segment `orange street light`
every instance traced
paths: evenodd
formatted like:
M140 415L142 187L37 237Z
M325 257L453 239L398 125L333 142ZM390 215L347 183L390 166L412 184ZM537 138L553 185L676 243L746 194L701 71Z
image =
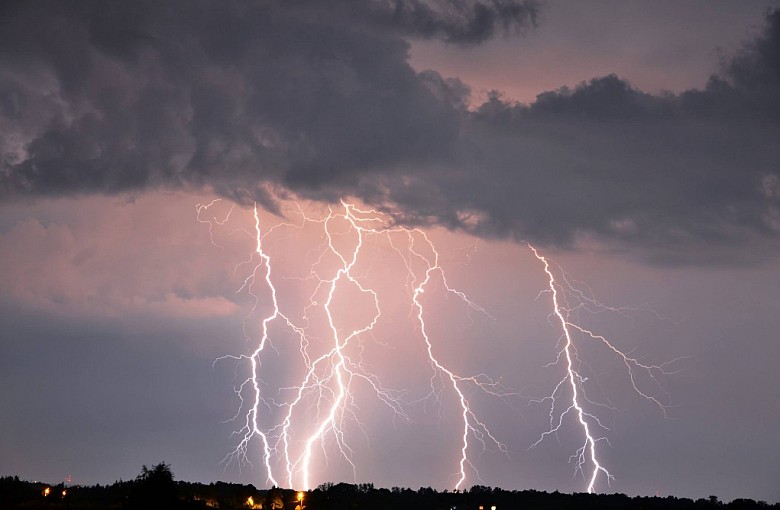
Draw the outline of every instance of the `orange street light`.
M43 496L46 497L51 493L51 489L50 487L46 487L43 491Z

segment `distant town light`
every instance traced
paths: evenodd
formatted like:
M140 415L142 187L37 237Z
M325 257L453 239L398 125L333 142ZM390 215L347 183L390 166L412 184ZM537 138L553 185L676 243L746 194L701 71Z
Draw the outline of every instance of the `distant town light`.
M45 497L49 496L50 492L51 492L51 488L50 487L46 487L43 491L43 496Z

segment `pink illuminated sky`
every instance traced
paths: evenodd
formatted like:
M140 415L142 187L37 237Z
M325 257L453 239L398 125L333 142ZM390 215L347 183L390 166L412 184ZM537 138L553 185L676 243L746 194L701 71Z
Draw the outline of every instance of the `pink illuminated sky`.
M475 449L467 482L513 489L583 491L587 484L568 460L581 441L571 427L530 449L549 425L548 409L540 403L562 377L555 360L560 333L552 317L544 269L525 244L530 241L587 294L621 311L580 312L576 318L647 364L677 360L674 373L661 378L668 416L631 390L622 363L594 347L581 347L597 394L608 429L598 451L616 480L598 491L780 501L779 392L780 262L780 2L507 1L503 12L490 2L333 1L326 10L319 2L202 2L12 4L0 19L0 401L0 475L88 484L133 478L144 464L169 462L177 479L268 484L256 442L248 454L253 466L220 463L236 447L236 388L247 376L247 364L230 358L253 351L269 306L269 290L257 286L257 302L242 287L255 245L252 205L258 203L262 229L301 221L296 203L312 218L321 218L343 198L378 209L401 226L422 228L436 245L449 282L490 314L472 310L437 284L425 295L427 324L444 363L464 373L485 373L508 389L509 398L475 398L476 409L510 453ZM355 270L382 295L383 320L359 341L367 364L408 401L409 421L400 420L363 390L355 395L363 428L350 427L357 477L339 455L315 460L314 482L355 481L387 486L451 488L457 476L457 407L450 393L438 404L425 399L431 373L412 311L402 258L384 241L373 239ZM265 238L283 311L300 324L308 316L315 346L327 329L322 309L307 316L313 264L331 271L320 223L302 228L280 226ZM275 324L262 378L269 393L296 384L296 339ZM353 291L334 305L343 329L356 328L373 312ZM219 199L204 215L195 207Z

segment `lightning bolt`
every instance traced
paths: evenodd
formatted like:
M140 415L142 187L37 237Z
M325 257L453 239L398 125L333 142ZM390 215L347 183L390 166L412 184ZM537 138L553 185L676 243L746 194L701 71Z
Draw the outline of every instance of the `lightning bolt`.
M552 315L562 331L562 346L559 351L555 363L565 360L564 376L558 383L551 394L543 400L550 401L550 427L531 447L537 446L548 436L555 434L561 429L567 416L572 413L583 435L583 444L571 458L575 463L575 471L580 472L587 479L587 493L593 493L600 475L608 483L615 478L604 466L597 453L597 442L609 442L605 436L596 435L592 429L609 430L594 413L586 411L586 406L604 406L588 399L585 390L586 377L579 372L578 365L582 363L578 359L572 331L576 331L591 339L599 342L622 360L626 367L630 383L635 392L658 407L666 418L668 406L648 391L643 391L638 384L636 375L637 371L644 371L659 389L664 393L657 378L658 374L667 375L677 373L666 368L670 364L683 358L677 358L661 365L647 365L624 353L605 337L577 324L570 319L572 313L583 306L587 306L619 312L620 309L608 307L590 298L570 284L564 275L560 282L556 278L547 259L533 246L528 244L529 249L541 263L548 280L548 289L552 302ZM556 413L556 405L567 385L570 391L568 403L563 411ZM579 303L573 306L562 305L561 296L565 292L577 298Z
M239 290L246 290L258 301L255 286L261 281L270 294L271 312L261 320L261 335L255 349L248 355L222 357L217 359L249 360L250 376L234 389L240 401L239 411L233 420L243 416L238 445L223 461L248 463L248 447L254 438L259 439L268 484L279 485L276 466L281 463L286 485L311 489L313 458L321 451L327 462L327 444L331 440L338 454L348 462L357 478L357 469L345 430L345 422L351 420L360 425L353 388L359 382L366 383L376 398L403 420L410 421L405 408L415 402L404 402L400 397L401 391L385 388L361 361L359 349L353 348L360 337L372 331L383 314L376 290L366 286L354 272L367 238L384 237L407 269L407 283L411 289L411 302L432 371L430 392L427 397L440 404L445 385L436 383L443 380L459 402L462 432L457 464L455 488L461 488L467 478L469 469L479 476L474 464L469 458L472 437L484 447L490 443L504 453L508 451L473 410L463 387L470 385L497 397L510 396L486 375L460 376L434 355L435 348L425 324L426 310L422 296L436 277L446 290L464 302L469 309L488 315L486 311L448 283L434 245L423 230L394 226L377 211L360 209L343 201L339 213L330 208L324 218L310 218L298 207L301 224L279 224L272 228L288 227L301 229L305 223L321 224L325 239L324 247L307 278L316 282L306 311L320 306L327 319L331 347L317 357L312 354L312 335L307 330L308 316L303 317L304 326L297 326L280 308L272 272L272 260L263 247L264 238L274 229L262 233L257 207L254 208L255 250L250 260L257 259L256 265ZM285 403L264 396L261 376L263 354L270 342L269 327L278 320L298 337L301 360L306 368L300 383L286 390L294 395ZM332 308L337 292L350 286L371 303L374 313L365 324L347 331L340 328ZM337 222L348 225L347 232L355 236L355 242L346 248L335 241ZM268 414L275 408L284 410L279 424L264 428L260 424L264 409ZM322 275L320 268L328 256L338 262L329 276ZM300 409L305 409L308 423L300 424L295 418ZM304 438L295 428L300 425L313 429ZM424 271L415 271L415 263L423 265ZM199 214L213 203L198 209Z
M368 437L360 416L359 386L365 388L398 419L410 423L409 406L432 400L441 410L445 393L458 403L459 443L452 456L454 489L461 489L470 477L481 481L473 455L491 446L509 457L509 450L475 411L469 396L475 391L500 399L521 395L505 390L486 374L460 375L442 359L427 322L426 293L438 288L455 297L468 309L493 319L487 311L449 283L435 245L424 230L399 226L383 213L342 201L336 211L331 205L321 217L310 217L296 203L298 223L279 223L263 231L257 206L253 208L254 232L249 232L255 249L243 264L253 267L236 292L247 292L255 301L246 321L255 321L261 304L269 309L259 321L259 338L246 337L254 346L247 354L224 356L215 360L231 359L249 364L249 376L234 388L240 406L231 421L239 423L237 447L222 460L226 463L250 464L251 445L257 440L268 484L311 489L317 466L331 462L334 453L351 468L355 480L359 476L349 429L353 425ZM620 350L605 337L574 322L578 310L623 312L599 303L573 285L561 270L559 278L548 260L531 244L527 246L543 267L551 302L551 322L561 333L554 365L563 365L563 375L548 397L531 401L549 403L549 427L531 447L558 433L570 419L582 433L582 444L571 457L575 470L586 479L588 492L593 492L602 477L608 484L613 478L599 457L599 444L608 441L604 434L608 429L595 413L596 407L612 407L592 401L586 394L587 377L583 377L575 343L581 339L596 342L621 359L628 373L629 383L639 395L666 413L667 406L658 395L662 389L657 377L672 373L663 365L647 365ZM417 336L430 368L430 389L418 400L405 401L405 391L386 387L363 360L365 338L371 338L384 315L378 291L370 286L365 267L373 264L364 247L384 242L400 260L406 272L404 286ZM312 285L307 304L295 321L281 306L272 266L274 262L263 246L268 236L279 230L301 230L316 226L321 245L309 252L316 256L307 275L282 277ZM278 342L287 335L293 337L295 356L304 371L294 384L271 391L263 380L264 364L278 350L272 341ZM349 323L336 309L336 302L350 295L350 303L361 301L371 312ZM211 243L216 246L212 227L225 225L233 210L232 206L224 219L202 217L218 200L196 206L198 222L208 224ZM655 384L654 389L643 388L638 379L640 372ZM315 324L319 313L325 318L325 332Z
M223 199L214 199L207 204L196 204L196 221L202 224L207 224L208 226L210 242L214 246L220 248L224 248L214 241L213 232L215 225L220 226L224 225L230 218L235 208L235 203L231 204L230 208L226 214L221 220L214 216L204 219L200 216L205 213L216 204L220 202Z
M465 378L456 374L444 366L434 355L434 348L427 332L424 317L425 312L420 299L434 274L438 274L446 290L456 295L467 303L470 307L482 312L486 313L483 309L472 302L462 292L452 289L448 284L444 273L438 262L439 255L434 246L424 232L415 230L424 240L426 245L433 252L433 259L426 259L411 247L412 253L426 261L428 265L424 279L418 286L414 288L413 301L416 308L421 333L425 343L430 363L437 373L443 375L450 383L456 395L461 408L462 430L458 478L455 489L460 489L467 477L466 468L471 467L476 473L476 467L468 459L469 439L472 434L484 445L485 437L498 447L501 452L508 453L507 447L496 438L482 421L471 411L471 406L462 389L462 384L471 383L488 393L498 396L505 396L509 394L495 392L496 384L483 374ZM437 389L432 385L432 393L437 395Z
M248 356L251 366L251 376L235 390L241 402L238 413L244 406L244 388L251 384L253 392L252 404L245 416L245 423L238 433L242 436L235 450L224 460L235 459L242 461L247 461L247 452L251 439L256 436L260 438L263 450L263 459L267 474L268 481L275 486L279 485L273 474L271 459L273 452L267 433L263 431L259 425L259 417L261 404L265 404L260 387L259 370L261 366L261 355L265 349L269 339L269 324L279 318L285 321L287 326L304 338L304 333L302 329L296 326L280 311L276 288L271 278L271 259L263 250L263 239L257 207L255 204L253 211L256 236L256 244L252 259L256 254L259 261L252 272L244 281L238 292L246 289L255 299L255 304L259 300L258 296L252 291L259 272L271 294L272 312L262 320L262 335L256 349ZM239 357L233 356L226 356L218 359L232 358L237 359L248 358L243 355ZM234 420L239 416L235 415Z

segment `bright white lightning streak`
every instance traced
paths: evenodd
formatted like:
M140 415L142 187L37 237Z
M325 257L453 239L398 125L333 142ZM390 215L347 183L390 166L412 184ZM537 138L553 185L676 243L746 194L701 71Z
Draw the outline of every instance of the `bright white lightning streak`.
M343 349L349 342L353 338L372 329L376 323L381 313L376 294L373 290L365 289L354 277L351 273L363 244L363 230L356 225L355 220L349 213L349 208L345 205L347 213L345 217L358 234L358 241L348 260L334 245L332 234L328 227L328 223L332 218L332 212L326 219L324 224L330 250L338 257L343 265L338 269L336 277L332 279L324 309L326 313L334 341L334 347L331 353L335 356L337 361L334 368L337 392L326 418L322 421L315 431L306 441L302 460L303 488L307 491L310 487L310 466L313 447L316 441L321 441L326 431L332 429L337 439L341 452L355 469L354 465L345 452L342 439L343 435L337 423L337 415L342 408L342 404L348 392L344 379L346 373L353 375L347 368ZM339 282L342 278L346 278L364 293L370 293L373 297L377 312L368 326L354 330L341 341L339 333L334 321L331 307L336 289ZM292 466L288 463L288 478L292 481ZM289 433L285 427L285 437Z
M484 444L484 436L488 438L504 453L508 452L506 446L496 439L484 423L472 412L470 404L459 385L466 381L474 383L478 387L489 393L499 396L505 396L494 391L495 384L489 381L486 383L476 377L465 378L457 375L441 364L433 354L433 346L427 333L424 318L424 310L419 298L429 283L434 272L438 272L447 291L454 293L471 306L481 310L460 292L450 288L446 281L444 273L438 262L439 255L426 235L417 229L434 255L433 261L426 259L428 266L424 279L414 290L413 301L417 309L417 316L426 346L430 362L435 369L445 374L450 381L453 389L457 396L461 409L463 431L461 441L461 454L459 462L459 478L454 489L460 489L467 477L466 468L467 464L476 472L476 467L468 460L469 438L471 433ZM417 252L412 251L415 255L420 256Z
M661 365L646 365L627 355L611 343L607 338L570 321L568 317L572 310L561 305L559 297L559 288L572 292L581 300L592 306L617 312L622 310L604 306L585 296L579 291L571 287L564 277L562 285L557 281L547 259L534 246L527 244L535 257L543 264L548 280L548 288L552 298L553 311L563 335L564 344L557 356L564 355L566 362L565 377L556 386L551 395L544 399L551 401L550 414L550 429L541 436L532 446L536 446L546 437L559 431L563 424L564 417L573 411L585 438L584 443L572 458L576 460L576 469L585 475L585 467L588 460L593 467L589 474L587 489L588 493L593 493L600 473L604 475L608 484L614 478L598 459L596 448L596 442L606 441L606 437L595 437L590 426L594 424L603 429L607 429L597 417L584 409L584 402L595 405L602 405L591 401L585 395L584 384L586 380L575 368L576 351L572 336L572 330L576 330L587 337L600 342L621 359L626 366L631 386L640 396L656 405L666 417L667 406L656 397L639 388L636 378L636 370L643 370L662 392L655 374L668 375L674 373L666 370L665 366L681 358L676 359ZM567 382L571 390L571 397L569 406L555 418L556 395Z
M249 446L253 438L259 438L268 482L277 486L281 479L288 487L301 486L306 490L311 489L312 467L315 450L319 447L327 463L327 440L333 440L338 452L352 468L355 479L358 471L344 429L345 420L351 419L362 429L354 404L356 398L351 389L356 380L365 382L379 400L406 422L409 418L399 392L385 388L348 350L357 338L373 330L382 315L378 294L363 284L353 272L368 236L384 237L403 262L408 273L406 283L421 337L432 369L430 397L440 404L441 393L448 387L458 403L461 431L455 489L462 488L470 471L480 477L469 457L472 437L485 448L488 442L507 455L509 451L474 412L464 390L468 384L488 394L501 398L516 394L503 392L487 375L460 376L438 359L425 321L426 311L422 297L434 280L440 281L446 292L454 294L469 307L488 316L486 311L474 303L463 293L449 286L435 246L424 231L391 225L378 211L359 209L342 201L343 212L335 213L330 208L327 217L316 219L308 218L299 206L298 213L303 219L302 225L279 224L262 233L257 207L253 210L255 249L250 261L256 256L260 259L239 290L247 290L260 304L253 288L260 279L270 294L271 312L262 320L261 337L251 354L226 358L250 360L250 377L235 389L241 404L234 421L246 407L244 426L237 432L241 438L235 450L225 459L246 462ZM555 365L565 358L565 375L545 401L550 400L550 427L531 447L560 430L566 416L573 414L584 436L584 443L571 458L576 461L575 469L586 477L588 492L593 492L600 474L609 482L613 477L598 458L597 443L607 439L593 434L592 428L608 429L586 407L599 404L587 398L584 385L587 379L578 372L579 361L572 336L573 331L604 345L624 362L633 388L640 396L656 405L666 414L666 406L650 392L641 390L636 379L636 371L644 371L661 391L655 374L671 374L661 365L646 365L619 350L604 337L570 321L572 313L585 306L620 312L596 302L569 284L565 274L557 281L547 259L529 244L529 248L543 265L552 299L552 313L562 332L562 342ZM272 258L263 250L263 239L277 228L302 228L305 223L321 224L326 243L308 278L316 282L307 309L320 305L327 318L331 346L322 355L312 357L306 310L303 317L306 327L298 327L281 311L272 274ZM278 320L298 337L300 355L307 370L297 386L279 389L294 392L292 398L280 403L264 396L260 377L263 353L270 341L269 326ZM367 323L350 331L340 331L332 307L335 295L342 286L355 286L363 296L370 296L374 311ZM346 222L347 232L356 234L354 245L344 249L335 242L332 224L335 220ZM295 412L308 401L311 433L301 439ZM338 261L335 271L326 278L315 269L329 253ZM274 408L282 410L283 420L274 426L263 428L259 421ZM222 226L233 211L232 206L224 220L202 220L200 215L217 202L197 206L198 222L208 223L212 245L212 222ZM571 389L571 398L564 411L556 412L556 402L566 387ZM580 303L571 309L566 302L566 295L575 297ZM274 475L277 464L283 465L283 480ZM422 271L414 271L414 264L422 264ZM316 298L324 289L325 300ZM393 239L405 238L405 246ZM248 390L252 398L244 399Z
M271 279L271 259L263 250L260 222L256 204L253 211L255 223L256 240L255 253L259 256L260 261L252 273L244 282L239 292L247 287L252 295L252 286L258 271L261 267L265 267L264 280L271 293L271 299L273 306L273 312L262 320L262 336L257 347L249 357L251 364L251 378L240 386L236 393L243 402L242 389L247 382L251 382L254 392L254 399L253 404L246 415L246 421L243 429L244 435L232 455L245 460L248 446L253 436L259 436L263 447L263 457L268 479L274 486L278 484L273 475L271 464L272 451L266 434L259 426L258 421L259 409L262 402L262 396L258 379L258 372L260 365L260 356L265 347L268 340L268 328L270 323L279 317L283 318L292 329L300 333L300 329L296 327L280 312L276 289Z
M316 304L316 296L323 287L328 291L324 306L333 347L313 360L308 353L309 342L304 329L296 326L280 311L276 289L271 278L271 258L263 251L262 240L270 231L262 235L257 209L254 210L256 245L255 253L261 259L240 290L248 287L251 293L258 271L264 268L264 281L271 294L272 312L262 320L262 334L257 347L251 355L243 357L227 356L236 359L248 358L251 363L250 377L235 390L244 406L243 391L251 386L252 400L247 412L240 442L232 456L245 461L249 441L257 436L262 444L262 455L269 482L277 486L273 463L276 454L282 457L288 486L294 486L299 479L303 489L311 488L311 466L315 448L318 444L324 450L326 437L334 438L339 454L351 465L356 476L357 468L351 459L351 449L347 444L342 425L348 412L359 423L358 419L348 408L354 397L351 392L352 380L359 379L367 383L380 401L404 420L409 419L396 392L382 387L377 378L364 369L359 361L353 359L345 352L351 341L374 328L381 316L381 308L376 292L364 286L352 272L357 262L366 236L385 236L392 247L401 257L409 273L408 282L413 286L412 299L430 364L435 372L431 380L441 374L447 379L459 403L462 426L457 488L461 488L467 477L467 466L476 473L476 468L469 459L470 437L475 437L484 447L489 440L502 452L507 453L507 447L498 440L472 410L462 386L468 383L494 396L501 397L509 395L498 391L498 385L483 374L465 377L456 374L434 356L434 349L424 321L425 309L420 298L437 273L447 292L453 293L470 307L487 315L486 311L468 299L464 293L450 287L438 260L438 251L422 230L388 226L379 212L361 210L342 201L344 212L339 214L331 212L323 219L308 219L299 208L305 222L322 223L327 242L326 252L336 256L339 264L335 274L328 278L321 278L313 268L310 276L318 283L310 299L312 306ZM280 318L300 337L300 351L307 369L302 381L292 389L296 395L288 403L278 406L286 409L283 421L276 426L263 431L258 422L263 405L269 406L262 396L259 378L261 365L260 358L269 340L269 324ZM371 296L375 313L368 323L345 334L337 328L331 304L340 285L353 285L364 295ZM315 430L305 439L300 453L293 455L294 413L312 391L316 396ZM350 231L356 233L357 241L351 249L339 249L334 242L331 224L337 218L347 222ZM425 264L425 278L417 278L412 268L412 259ZM392 239L392 235L406 236L406 256ZM432 385L430 396L438 401L442 390ZM420 250L415 245L421 242L425 245ZM430 251L431 255L424 255L423 250Z
M555 278L546 259L530 244L529 247L537 258L543 263L545 272L549 279L548 281L554 308L553 312L559 321L565 338L565 345L563 351L566 357L567 378L572 390L571 406L561 414L559 424L544 435L551 433L558 430L564 415L572 409L576 411L577 419L581 426L585 437L585 443L578 452L578 468L583 469L585 452L588 452L593 468L587 488L588 493L592 493L599 473L604 473L609 481L613 476L599 463L596 453L595 444L600 438L596 438L592 435L586 417L595 418L584 411L579 401L578 382L579 377L573 365L572 352L573 345L568 322L562 312L558 300L558 293Z

